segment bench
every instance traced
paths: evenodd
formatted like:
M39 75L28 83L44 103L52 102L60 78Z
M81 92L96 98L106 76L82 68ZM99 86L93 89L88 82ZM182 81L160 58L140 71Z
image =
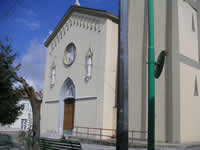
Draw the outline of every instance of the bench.
M11 138L9 135L3 134L0 133L0 149L8 149L15 146L13 144Z
M79 141L70 140L66 139L57 139L45 138L41 138L39 139L40 145L40 150L82 150L81 145Z

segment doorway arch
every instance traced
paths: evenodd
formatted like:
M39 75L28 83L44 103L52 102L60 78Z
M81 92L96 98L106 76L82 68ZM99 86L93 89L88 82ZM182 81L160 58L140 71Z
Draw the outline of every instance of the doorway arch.
M74 83L71 78L67 78L64 82L61 89L60 94L60 105L59 122L59 131L60 135L65 134L71 134L74 124L74 119L75 101L75 96L76 92L75 91L75 87Z

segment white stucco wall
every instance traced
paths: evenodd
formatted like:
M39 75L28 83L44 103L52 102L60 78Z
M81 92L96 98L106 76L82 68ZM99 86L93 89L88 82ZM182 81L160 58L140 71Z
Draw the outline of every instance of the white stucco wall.
M147 129L142 129L141 123L142 121L142 116L141 111L146 111L146 107L142 109L142 101L144 101L142 98L142 70L143 62L142 62L144 50L143 49L143 45L144 37L143 39L144 33L144 18L145 14L144 12L145 8L145 4L144 0L138 0L136 1L129 1L129 42L129 63L129 92L129 108L128 106L129 112L129 130L141 131ZM140 138L140 133L138 134L134 134L134 137ZM146 124L146 118L143 119L145 119L144 123Z
M136 1L129 1L129 130L142 131L147 131L147 125L148 115L147 117L148 109L148 78L147 80L148 74L148 63L147 65L148 59L148 32L147 3L145 3L145 0L138 0ZM166 82L165 67L159 79L155 81L156 92L155 98L156 96L155 103L155 123L156 129L155 127L156 139L158 141L166 141ZM166 19L167 5L167 1L155 0L155 33L155 60L158 56L162 50L166 50ZM135 133L134 136L136 138L147 138L147 134Z
M45 104L45 109L44 113L46 114L42 114L42 119L41 119L43 123L42 126L41 133L48 132L58 132L58 126L59 116L58 118L59 114L59 103L54 104L52 103L47 103L49 104Z
M195 142L200 141L200 137L197 133L200 129L199 127L200 121L196 115L200 114L199 107L200 104L199 97L194 95L195 91L195 78L197 78L198 85L199 87L200 82L199 80L200 76L200 72L198 68L192 67L192 65L187 65L184 63L185 59L190 59L188 60L195 62L193 63L198 63L199 59L198 40L197 14L196 10L191 7L188 3L182 0L178 0L178 4L179 8L178 7L179 19L179 34L180 54L185 56L185 57L180 64L180 117L180 139L182 143L193 142ZM192 19L194 21L193 24L194 22L195 31L192 30ZM192 17L193 14L193 19ZM198 91L199 93L199 88Z
M107 27L106 38L105 61L104 80L104 95L103 114L103 128L106 129L116 129L116 115L117 114L113 113L114 106L115 108L116 90L116 76L117 68L118 40L118 24L115 23L110 20L107 20ZM112 135L112 132L110 131L104 131L103 134L106 135Z
M200 73L199 69L194 68L185 64L181 63L180 66L180 85L181 111L181 118L180 116L181 124L181 128L180 126L181 132L181 141L182 143L187 142L196 142L200 141L200 136L198 133L199 129L200 131L200 125L199 127L200 121L200 120L198 116L200 113L200 108L199 110L200 102L200 95L197 96L194 96L195 86L195 77L197 77L198 87L198 93L200 94L199 87L200 89Z
M75 110L75 126L84 127L86 127L93 128L97 126L96 124L98 116L97 112L98 108L98 104L97 100L86 100L82 101L77 101L75 105L76 109Z
M190 58L194 60L199 61L198 41L198 36L197 19L197 12L186 2L182 0L178 0L178 4L179 8L178 7L179 19L179 38L180 50L180 54L181 54ZM195 33L192 29L192 14L193 16L195 29Z

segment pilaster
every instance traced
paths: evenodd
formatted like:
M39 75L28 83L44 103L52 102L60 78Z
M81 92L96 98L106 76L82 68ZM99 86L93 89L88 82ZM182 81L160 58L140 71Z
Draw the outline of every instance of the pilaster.
M180 143L180 80L180 75L179 54L179 37L178 6L178 0L167 0L167 30L166 34L167 38L166 39L168 55L166 65L166 94L167 101L166 104L166 119L167 127L166 125L167 142L174 143Z

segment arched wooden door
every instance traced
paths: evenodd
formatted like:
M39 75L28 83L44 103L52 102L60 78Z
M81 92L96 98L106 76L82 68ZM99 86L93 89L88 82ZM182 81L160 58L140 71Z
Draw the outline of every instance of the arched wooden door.
M72 132L72 130L74 126L74 105L75 101L74 98L67 98L69 99L65 99L64 110L64 122L63 127L64 131L69 133L71 130Z

